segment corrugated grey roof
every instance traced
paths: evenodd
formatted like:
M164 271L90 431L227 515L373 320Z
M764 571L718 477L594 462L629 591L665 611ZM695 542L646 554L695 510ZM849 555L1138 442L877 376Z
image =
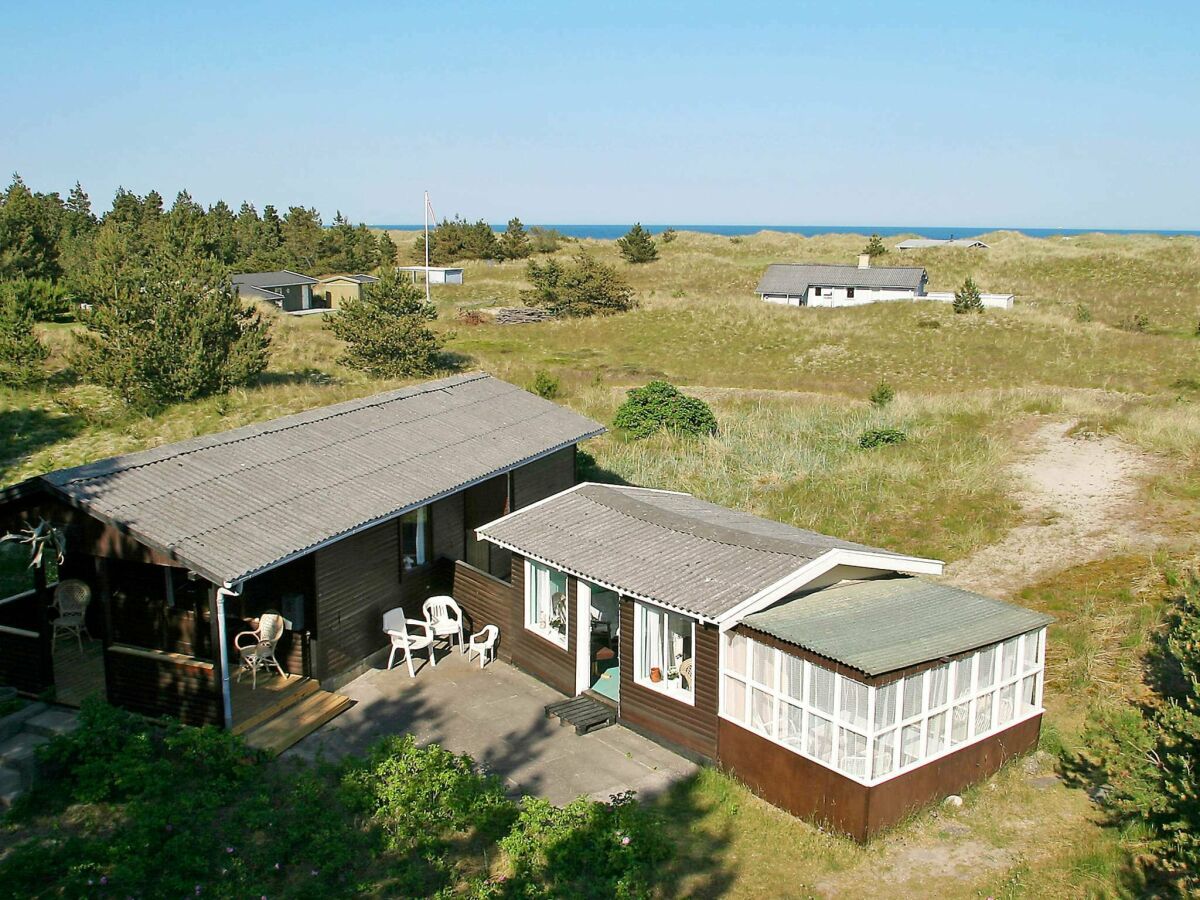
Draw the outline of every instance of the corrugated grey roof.
M230 276L232 283L236 285L250 285L261 288L271 288L283 286L313 284L317 284L317 279L288 270L265 272L241 273Z
M711 504L692 495L623 486L585 484L477 529L478 534L602 583L711 619L716 617L832 549L843 548L888 553Z
M780 294L801 295L811 286L906 289L919 290L925 278L925 269L918 267L871 267L861 268L854 265L802 264L770 264L755 289L758 294Z
M913 577L903 577L844 583L820 590L743 618L743 624L873 676L976 649L1049 624L1053 618L1035 611L948 585Z
M974 238L957 238L953 239L906 239L895 246L899 249L921 249L948 246L961 246L968 247L977 246L988 248L987 244Z
M43 480L98 517L118 524L150 545L167 550L195 570L216 581L236 582L339 536L603 431L598 423L488 375L477 373L452 377L49 474Z

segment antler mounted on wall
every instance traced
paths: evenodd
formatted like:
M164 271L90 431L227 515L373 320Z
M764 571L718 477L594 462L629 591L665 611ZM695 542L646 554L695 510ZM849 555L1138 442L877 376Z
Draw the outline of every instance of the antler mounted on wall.
M29 568L38 568L44 565L46 552L48 548L55 554L57 563L61 565L65 558L65 542L62 529L55 526L41 517L36 526L25 526L20 533L9 533L0 537L0 542L12 541L25 544L29 547L30 559Z

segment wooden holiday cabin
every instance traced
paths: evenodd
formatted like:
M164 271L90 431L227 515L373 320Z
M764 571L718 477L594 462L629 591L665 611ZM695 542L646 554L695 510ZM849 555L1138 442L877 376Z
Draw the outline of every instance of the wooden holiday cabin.
M1035 746L1040 730L1046 615L920 577L941 575L942 563L851 543L709 504L685 493L583 483L481 527L478 536L511 555L511 577L504 579L457 564L454 592L476 623L495 623L508 635L500 654L568 695L587 693L615 704L619 722L688 754L721 765L777 806L864 840L925 804L958 791L997 770L1008 759Z
M267 609L280 610L290 624L276 654L288 671L334 688L387 655L382 612L401 605L416 617L426 597L449 590L455 561L505 576L510 568L508 552L474 538L475 527L574 485L576 444L604 430L593 421L486 374L469 373L32 478L0 493L0 528L12 532L44 520L63 531L66 555L56 574L34 569L29 589L0 600L0 681L34 694L64 683L74 674L55 664L46 612L55 577L82 579L93 589L88 621L101 686L110 702L142 713L174 715L186 723L232 725L241 717L229 682L237 657L231 640Z

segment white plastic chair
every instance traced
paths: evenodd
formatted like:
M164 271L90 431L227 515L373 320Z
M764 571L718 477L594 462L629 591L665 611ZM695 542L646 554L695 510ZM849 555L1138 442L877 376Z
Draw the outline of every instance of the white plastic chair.
M430 622L424 620L406 619L402 607L385 612L383 617L384 629L391 641L391 650L386 669L391 670L397 651L402 651L411 677L415 677L412 653L418 650L427 649L431 667L437 665L433 646L435 639L433 628ZM409 633L409 625L422 629L422 634L413 635Z
M55 649L57 635L61 632L75 636L82 654L82 635L86 633L91 641L91 636L87 629L85 618L86 611L91 599L91 589L85 582L75 579L67 579L59 583L55 589L53 607L58 611L51 623L53 627L52 634L52 653Z
M459 605L451 596L432 596L424 602L422 609L423 615L432 628L434 636L439 639L445 639L453 648L453 638L457 636L460 652L466 652L463 637L463 614Z
M238 682L246 671L250 671L252 675L252 689L256 689L257 673L260 669L268 669L272 667L282 676L287 676L275 656L276 645L284 634L287 622L278 612L268 611L261 615L257 630L241 632L234 637L234 645L242 659L237 678Z
M480 668L483 668L487 659L494 660L495 656L495 646L499 633L497 626L489 624L477 633L470 636L467 652L468 662L472 653L477 653L479 656Z

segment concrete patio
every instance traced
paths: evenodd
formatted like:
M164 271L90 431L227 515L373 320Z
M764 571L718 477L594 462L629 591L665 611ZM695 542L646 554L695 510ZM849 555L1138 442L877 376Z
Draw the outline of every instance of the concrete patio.
M389 671L374 668L337 692L357 700L357 704L289 749L283 757L332 759L349 753L362 754L373 742L386 735L412 734L420 744L437 743L455 752L470 754L482 768L503 778L512 792L535 794L561 805L581 795L600 800L629 789L644 797L654 796L697 770L695 764L618 724L584 736L545 717L544 706L564 697L542 682L498 660L481 669L456 651L439 651L436 668L421 659L414 679L402 663Z

